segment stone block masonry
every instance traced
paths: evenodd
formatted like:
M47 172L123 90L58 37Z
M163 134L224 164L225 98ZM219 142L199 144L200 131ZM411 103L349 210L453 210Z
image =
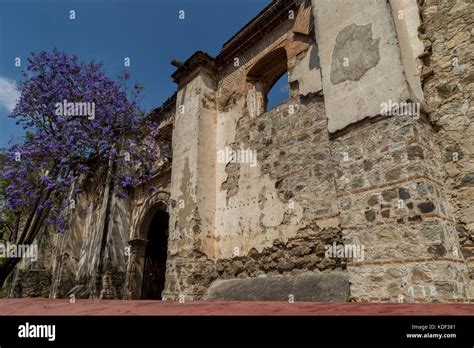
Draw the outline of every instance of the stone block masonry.
M425 120L415 120L409 116L393 116L364 124L332 142L336 175L337 196L340 209L341 226L346 243L365 245L365 261L348 263L347 268L350 275L352 296L362 299L381 298L393 301L431 301L467 299L469 278L465 262L460 252L459 239L454 223L452 210L447 193L442 183L442 171L439 153L429 137L425 137L432 131Z
M429 118L436 131L430 135L441 152L440 164L444 172L443 183L452 203L454 224L459 236L461 251L469 267L470 275L470 290L472 299L474 292L474 186L472 178L474 178L474 85L473 52L474 20L471 15L474 10L474 4L470 1L444 2L428 0L420 2L419 10L422 21L419 30L419 37L423 41L425 49L421 56L421 76L426 102L430 111Z

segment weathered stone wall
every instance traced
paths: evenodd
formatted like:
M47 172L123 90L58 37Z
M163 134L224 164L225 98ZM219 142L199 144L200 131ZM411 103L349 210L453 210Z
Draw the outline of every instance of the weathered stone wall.
M18 297L35 296L38 290L30 291L26 290L32 278L34 283L38 281L33 288L37 289L40 284L46 285L39 291L46 297L65 297L71 292L80 297L90 297L95 288L95 279L98 250L100 246L98 231L100 222L104 217L104 210L102 204L104 189L104 185L102 185L101 172L97 172L99 176L82 182L83 190L75 199L75 207L71 218L69 230L63 234L59 234L55 231L54 226L45 227L35 241L39 246L38 262L29 262L23 260L12 275L10 284L11 296ZM37 280L40 273L42 278L48 278L48 282ZM34 271L35 276L28 275ZM43 241L48 241L47 245Z
M141 185L135 188L130 197L130 207L131 207L129 228L123 240L127 242L124 249L117 248L118 253L117 257L123 254L125 256L122 262L123 268L118 272L114 272L122 276L125 269L124 279L121 279L114 288L123 291L122 296L117 296L114 298L135 299L140 299L144 273L145 254L150 223L157 209L157 205L162 204L170 208L170 193L171 171L169 163L162 172L145 185ZM108 259L108 263L113 268L116 262L112 259ZM120 224L116 228L123 228Z
M351 282L351 293L356 299L371 301L439 301L457 298L467 299L467 275L464 261L458 252L459 242L452 218L452 211L447 194L441 181L442 177L439 152L433 143L431 126L424 119L418 120L410 116L391 116L358 125L332 142L336 175L337 194L345 243L364 245L366 260L347 264Z
M472 1L445 1L427 0L418 2L422 20L419 35L425 46L425 51L422 56L424 66L422 67L423 89L428 107L430 120L435 127L432 137L442 152L441 162L445 171L442 181L452 200L454 209L453 216L455 227L459 234L462 254L470 266L471 298L474 298L474 102L474 57L473 53L474 19L472 15L474 8Z
M5 295L9 297L48 297L49 295L52 282L52 274L51 270L53 259L52 254L54 239L54 234L51 230L51 228L45 227L39 235L39 238L33 244L33 248L37 247L38 252L37 259L25 258L21 260L16 268L11 274L7 280L7 286Z
M113 197L110 211L106 211L107 185L89 185L78 198L70 232L63 236L50 236L54 242L52 263L39 265L33 277L34 266L24 266L16 275L25 288L13 287L15 296L42 295L51 282L51 297L65 297L72 293L79 297L140 298L148 226L158 203L165 203L170 213L166 289L166 299L285 299L296 292L296 299L419 302L465 301L473 298L474 258L474 203L472 73L472 1L360 0L310 0L292 2L274 1L267 10L230 40L216 60L198 51L172 75L178 85L174 107L161 117L168 128L172 124L172 166L145 185L136 188L126 201ZM288 74L290 99L271 110L265 111L266 92L283 72ZM382 115L382 103L416 102L421 105L421 113ZM363 258L326 256L327 245L363 246ZM225 157L228 152L240 153L240 159ZM263 37L258 38L249 31L262 29ZM108 218L109 226L104 235L104 223ZM322 284L334 284L332 292ZM304 287L321 293L309 294Z
M196 275L204 273L206 267L214 267L207 257L200 257L204 254L212 255L214 251L214 241L213 237L214 217L213 211L215 199L215 153L214 149L216 121L215 82L211 72L204 70L200 70L181 86L177 95L177 111L174 124L173 137L173 156L171 186L171 193L170 234L168 248L167 274L166 293L168 298L173 299L182 295L189 299L197 298L200 292L197 288L201 284L193 278Z
M81 184L84 190L75 197L75 206L73 210L69 231L62 235L57 235L55 248L54 267L52 271L54 275L51 291L51 297L58 298L66 297L73 294L76 298L89 298L110 297L101 290L110 291L110 285L102 283L114 281L122 272L118 271L123 267L123 245L118 245L117 234L128 233L129 206L127 202L119 199L114 192L108 192L106 181L106 173L102 176L91 178ZM110 252L115 248L116 252L120 250L122 257L122 263L119 258L114 259L115 269L114 273L104 265L100 269L99 262L106 264L106 258L113 257ZM106 235L107 242L103 243L105 218L109 219L108 231ZM107 200L109 193L111 197L111 209L107 212Z
M176 229L181 214L181 224L186 223L190 209L183 193L179 194L173 209L178 219L172 226L176 230L169 244L171 249L169 266L170 280L167 295L173 299L182 294L186 298L200 298L216 279L249 278L267 275L295 275L311 271L322 272L344 269L344 261L326 258L324 245L342 241L336 202L328 200L328 195L335 195L335 190L328 132L322 97L314 94L304 97L296 90L292 99L257 117L250 117L244 94L225 112L220 113L217 120L217 142L216 151L212 153L213 159L219 159L218 151L227 149L256 151L255 163L233 163L216 161L217 197L215 203L215 229L210 232L215 245L214 249L199 247L187 254L187 262L176 263L173 250L178 250L178 255L185 255L185 250L201 239L198 232L183 227ZM190 188L192 181L185 177L188 171L184 170L177 175L182 175L181 192ZM304 54L288 63L290 67L299 66L300 60L310 65ZM183 207L179 208L179 199L183 199ZM173 143L179 141L176 131ZM174 153L174 166L178 162Z
M320 62L322 69L322 77L329 131L334 132L362 119L380 114L380 104L390 99L395 102L403 102L409 97L408 88L400 58L400 52L394 24L390 7L387 1L371 0L362 0L358 1L344 0L327 1L323 0L312 0L316 39L319 49Z
M425 105L423 92L420 78L420 74L422 63L420 57L424 50L424 46L419 36L418 29L421 24L421 20L416 0L390 0L389 2L395 27L397 34L398 43L400 51L400 56L409 90L410 94L410 99Z
M142 225L146 215L159 200L168 205L170 177L170 169L164 171L145 185L140 186L131 192L126 200L118 198L114 193L111 199L112 203L109 215L109 228L105 237L106 241L102 244L105 213L106 196L103 185L97 184L105 178L96 178L84 182L84 190L75 197L75 205L71 217L70 228L65 234L59 234L52 228L46 228L38 239L39 253L37 262L23 260L9 281L9 297L40 297L66 298L73 295L77 298L139 298L144 269L136 266L140 261L134 253L136 249L130 248L129 241L139 239L146 240L148 229ZM103 264L101 272L99 266L101 259Z
M229 139L226 145L238 149L248 149L256 152L257 159L255 168L248 163L240 164L229 163L218 167L219 198L216 215L216 229L218 239L217 258L243 260L250 252L257 258L262 258L257 266L262 268L261 273L298 272L298 268L305 269L328 268L332 262L316 256L325 250L321 244L337 235L338 222L336 205L326 199L328 194L335 193L332 167L329 161L330 155L329 142L324 111L324 104L321 97L314 96L302 101L291 99L266 113L252 119L244 110L240 110L234 139ZM252 275L255 267L234 270L224 267L223 273L237 275L242 272ZM228 118L223 118L223 122L233 122ZM229 181L234 184L229 186Z

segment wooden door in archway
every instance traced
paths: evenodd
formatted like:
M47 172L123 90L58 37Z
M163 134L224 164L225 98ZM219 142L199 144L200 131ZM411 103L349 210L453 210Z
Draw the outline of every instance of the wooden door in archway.
M168 234L169 215L165 209L159 209L154 215L149 228L147 237L148 241L146 249L142 289L142 299L162 299L165 287L166 264L167 258Z

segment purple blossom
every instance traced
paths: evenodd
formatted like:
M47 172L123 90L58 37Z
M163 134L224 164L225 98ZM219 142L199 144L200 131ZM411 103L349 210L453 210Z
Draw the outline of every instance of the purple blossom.
M49 208L49 215L45 221L54 224L59 232L67 230L68 220L65 214L72 184L77 183L80 176L93 175L102 168L108 168L110 161L117 163L114 175L120 188L118 195L126 199L127 191L150 177L150 173L157 173L156 163L159 159L160 147L158 125L145 118L138 105L138 93L143 87L137 84L131 94L119 82L130 78L129 72L125 72L118 83L104 75L102 64L98 62L81 63L76 56L55 50L51 52L33 53L29 59L27 69L29 78L19 84L21 94L18 102L10 116L28 131L23 142L14 145L9 149L2 177L7 183L5 195L5 208L13 212L29 211L39 207L43 209ZM93 118L58 111L60 106L65 101L72 103L89 103L94 106L95 114ZM122 150L129 149L130 161L123 161ZM73 194L80 194L82 188L74 186ZM16 161L17 153L21 154L21 161Z

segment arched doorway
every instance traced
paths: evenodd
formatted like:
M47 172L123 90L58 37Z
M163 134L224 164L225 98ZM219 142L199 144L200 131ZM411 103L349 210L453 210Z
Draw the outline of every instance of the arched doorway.
M143 205L139 206L140 211L132 228L131 238L128 242L130 246L125 287L125 292L124 299L162 299L161 294L165 285L166 261L168 238L168 230L169 216L168 212L169 202L169 193L160 191L148 198ZM147 291L143 294L143 290Z
M167 211L167 206L161 202L156 206L156 210L149 225L146 237L148 241L146 245L141 296L142 299L162 299L165 287L166 264L168 251L169 219L169 215Z

